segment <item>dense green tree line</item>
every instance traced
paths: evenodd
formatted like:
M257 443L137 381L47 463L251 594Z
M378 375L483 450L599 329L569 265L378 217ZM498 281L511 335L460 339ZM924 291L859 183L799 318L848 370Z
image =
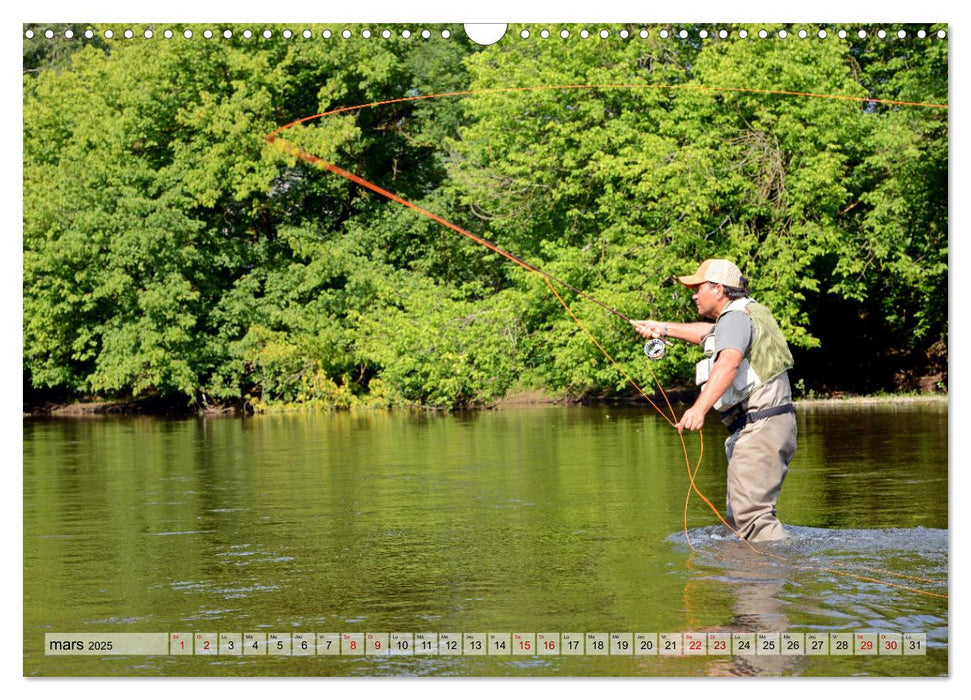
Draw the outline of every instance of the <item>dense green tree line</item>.
M732 257L749 274L757 297L775 310L800 362L796 375L808 389L875 390L939 371L947 348L947 109L712 88L808 93L934 104L947 103L947 41L935 37L878 39L875 35L800 39L792 27L786 39L737 39L662 38L654 27L648 37L580 35L521 38L516 26L495 46L475 47L453 26L450 38L401 33L345 38L313 26L313 38L260 37L265 27L231 27L234 38L84 39L82 34L24 40L24 372L29 388L49 388L63 395L168 396L192 406L217 403L422 404L447 407L488 403L518 388L542 388L581 397L630 393L630 387L559 304L541 279L417 213L269 146L263 138L278 126L334 108L429 94L475 90L472 95L386 104L309 121L282 137L494 242L632 317L693 318L691 300L674 279L705 257ZM580 320L640 382L650 382L649 369L629 326L597 306L559 289ZM682 382L698 351L679 347L652 367L664 383ZM513 91L504 88L565 85L603 87Z

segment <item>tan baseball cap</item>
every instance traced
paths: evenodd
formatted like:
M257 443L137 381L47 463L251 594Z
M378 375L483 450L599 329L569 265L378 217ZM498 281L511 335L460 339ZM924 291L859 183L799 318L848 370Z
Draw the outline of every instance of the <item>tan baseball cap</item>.
M742 275L738 267L730 261L722 259L708 259L701 263L693 275L679 277L679 281L683 284L690 287L699 285L706 281L733 287L739 287L743 286L741 282Z

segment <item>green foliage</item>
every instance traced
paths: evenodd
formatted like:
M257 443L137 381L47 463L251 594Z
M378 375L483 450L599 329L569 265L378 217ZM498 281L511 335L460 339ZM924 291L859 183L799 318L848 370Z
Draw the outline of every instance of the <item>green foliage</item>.
M523 298L515 292L503 292L484 299L471 301L452 298L447 289L412 274L389 274L376 283L370 312L357 317L358 353L364 363L375 367L382 380L408 402L444 408L487 403L502 397L519 376L517 359L522 333Z
M879 98L945 102L947 53L941 42L909 42L905 52L882 47L873 57L846 41L711 41L701 49L659 38L640 41L509 44L471 58L474 90L506 84L506 76L528 76L529 85L632 84L638 87L486 94L468 100L468 124L454 144L453 181L461 197L496 237L547 269L566 269L564 278L604 300L624 294L626 313L657 318L691 317L686 294L672 279L708 257L731 257L750 276L757 297L773 309L790 342L797 347L818 348L824 327L812 303L822 294L838 295L884 317L894 347L911 348L914 338L940 339L946 334L946 111L926 107L886 109L852 101L805 96L728 91L734 89L867 97L869 85L859 72L872 65L878 70ZM611 388L610 371L580 340L572 323L553 324L548 342L556 352L542 363L552 371L549 380L584 392ZM661 368L665 382L686 371L690 355ZM899 77L884 63L888 54L907 62L908 78ZM920 91L914 76L933 77L929 90Z
M65 39L62 24L53 40L24 41L24 367L33 385L71 392L184 396L188 402L248 401L256 407L420 404L447 408L491 403L515 386L540 386L580 397L630 393L628 381L601 353L538 277L431 220L293 156L292 144L355 173L491 241L630 316L694 320L695 308L676 278L707 257L733 257L751 278L756 297L773 309L792 345L809 351L858 332L827 312L836 299L856 318L879 319L864 342L902 354L947 344L947 109L712 89L737 88L941 103L947 102L947 46L945 41L809 40L789 39L684 41L659 35L601 38L539 39L476 47L453 37L364 39L302 39L246 40L236 25L233 40L125 41ZM577 318L641 385L684 383L698 350L679 347L649 367L638 340L624 321L553 283ZM263 138L277 127L321 112L377 102L385 104L304 121L271 146ZM396 98L468 90L475 95L388 103Z

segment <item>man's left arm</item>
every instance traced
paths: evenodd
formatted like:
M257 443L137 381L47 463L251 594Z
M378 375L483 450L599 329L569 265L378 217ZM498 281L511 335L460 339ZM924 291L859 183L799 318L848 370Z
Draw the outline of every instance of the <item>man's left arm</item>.
M743 359L743 352L732 348L726 348L719 353L712 366L708 380L695 402L683 415L682 419L676 426L680 434L684 430L700 430L703 426L705 415L725 392L731 387Z

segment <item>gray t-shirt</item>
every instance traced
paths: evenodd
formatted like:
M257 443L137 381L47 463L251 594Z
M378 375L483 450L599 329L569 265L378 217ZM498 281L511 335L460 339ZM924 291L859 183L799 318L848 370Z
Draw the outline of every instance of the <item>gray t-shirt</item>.
M714 334L715 338L714 359L716 359L719 353L725 349L736 349L744 356L748 356L754 332L754 328L751 318L743 311L732 311L720 317L715 327Z

